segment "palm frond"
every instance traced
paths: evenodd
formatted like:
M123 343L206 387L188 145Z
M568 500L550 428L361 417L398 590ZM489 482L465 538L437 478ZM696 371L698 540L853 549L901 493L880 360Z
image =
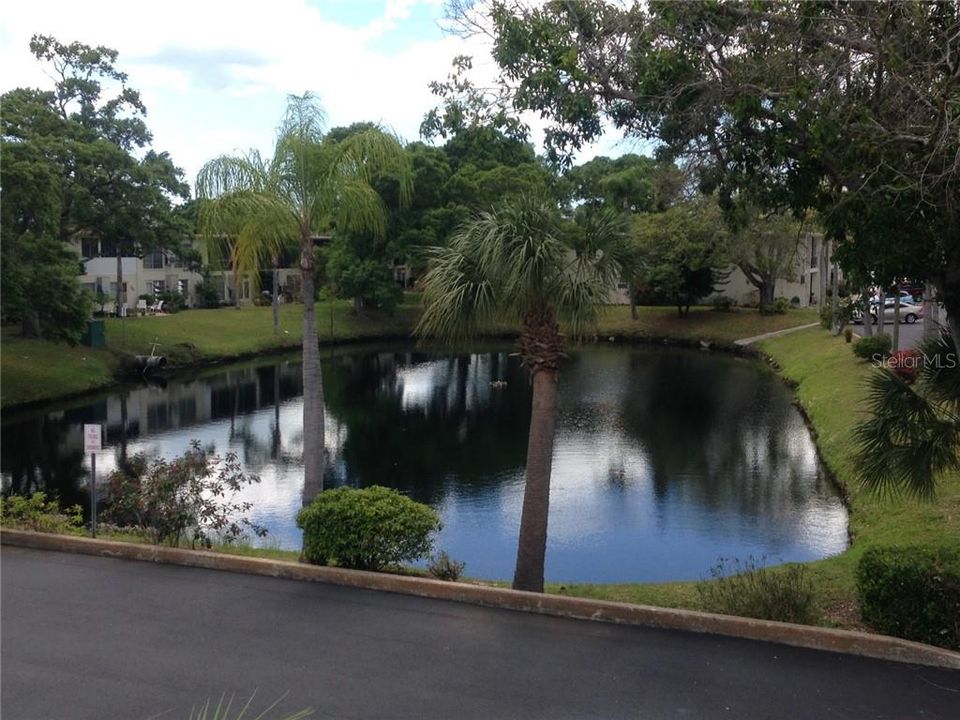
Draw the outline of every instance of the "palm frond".
M922 342L919 348L923 361L920 365L918 381L928 394L940 401L956 406L960 405L960 364L952 335L945 327L937 335Z
M879 369L868 378L868 408L870 417L854 429L854 440L858 447L855 458L860 482L866 487L881 495L895 495L903 492L928 499L934 495L937 477L946 472L960 470L957 451L960 446L960 420L951 409L920 394L890 371Z
M352 135L336 145L332 168L335 174L358 179L368 184L372 183L377 174L390 174L395 177L398 183L401 204L406 205L413 193L413 169L411 159L397 136L385 129L375 128Z
M498 306L493 286L483 275L476 257L462 252L459 247L435 247L425 252L430 266L423 278L423 299L424 309L414 332L421 337L449 341L463 340L474 335L480 323L495 317Z
M428 249L425 253L429 268L422 280L425 310L417 329L418 335L462 338L472 334L480 321L499 318L521 319L529 313L546 311L563 321L577 336L582 335L595 320L620 272L620 265L614 252L606 249L620 242L621 224L605 222L586 238L579 254L565 240L563 226L554 204L541 198L522 197L500 208L475 215L455 232L448 247Z

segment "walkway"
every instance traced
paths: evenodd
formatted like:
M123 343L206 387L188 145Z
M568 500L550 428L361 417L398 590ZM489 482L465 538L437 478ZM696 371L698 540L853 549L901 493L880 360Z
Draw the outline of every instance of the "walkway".
M740 339L733 342L737 345L742 346L750 345L756 342L793 333L802 330L814 327L819 326L819 322L815 322L763 334L747 338Z
M960 718L960 672L923 668L741 640L555 618L347 588L206 570L4 547L2 555L2 712L4 720L147 718L167 710L163 720L188 718L190 705L225 692L247 696L256 689L262 707L289 690L283 709L316 708L316 718L835 718Z

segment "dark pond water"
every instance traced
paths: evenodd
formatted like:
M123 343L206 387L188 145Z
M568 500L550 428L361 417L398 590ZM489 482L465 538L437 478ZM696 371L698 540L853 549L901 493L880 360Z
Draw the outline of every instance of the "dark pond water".
M819 466L811 438L786 389L767 369L748 360L686 350L592 346L573 350L562 370L549 525L547 578L556 581L628 582L694 579L706 576L718 557L766 556L768 563L809 560L841 552L847 545L847 512ZM343 350L325 356L327 486L384 484L437 508L445 525L437 545L466 563L469 576L511 578L519 523L531 390L526 372L506 347L441 355L398 345ZM88 462L82 451L81 425L87 421L105 424L106 449L98 459L98 476L114 468L121 453L172 456L182 452L193 438L221 453L232 451L263 481L244 493L254 504L252 517L270 530L265 543L298 550L302 540L293 520L305 494L300 459L302 442L300 365L294 357L171 379L165 386L134 387L57 408L3 417L0 463L4 491L55 490L65 503L87 502ZM497 378L508 382L504 389L490 387Z

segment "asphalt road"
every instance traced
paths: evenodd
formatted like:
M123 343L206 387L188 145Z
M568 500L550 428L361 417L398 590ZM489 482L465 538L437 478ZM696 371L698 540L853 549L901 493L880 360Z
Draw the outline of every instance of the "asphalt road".
M289 691L282 707L288 711L311 705L317 718L885 718L960 718L960 672L929 669L742 640L561 619L317 584L95 557L5 548L2 553L2 716L4 720L147 718L161 713L164 720L189 717L191 705L223 693L256 694L263 705Z

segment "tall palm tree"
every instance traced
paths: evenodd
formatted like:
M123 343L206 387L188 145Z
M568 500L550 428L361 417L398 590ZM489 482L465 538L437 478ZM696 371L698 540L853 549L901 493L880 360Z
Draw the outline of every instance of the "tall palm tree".
M422 336L453 340L474 336L480 324L500 318L520 321L519 354L532 376L533 392L526 464L526 479L513 588L543 592L550 481L557 402L558 369L564 354L565 338L558 323L562 321L578 336L594 321L599 309L607 300L621 269L614 251L622 237L620 218L606 214L594 218L575 235L559 216L554 204L540 198L521 198L503 208L478 215L456 230L448 246L428 250L429 267L422 281L424 309L416 331Z
M279 128L273 156L265 159L255 150L244 155L222 156L205 163L197 178L197 194L202 200L198 215L201 235L213 244L226 237L231 243L231 261L236 274L250 276L292 244L299 245L303 309L304 474L306 486L321 488L323 465L323 393L315 312L316 265L314 235L331 228L373 232L381 237L385 232L387 214L383 202L370 183L376 172L394 172L400 178L401 198L408 198L412 188L412 171L408 157L397 138L377 128L358 133L339 143L324 142L325 116L312 95L290 96L286 114Z

